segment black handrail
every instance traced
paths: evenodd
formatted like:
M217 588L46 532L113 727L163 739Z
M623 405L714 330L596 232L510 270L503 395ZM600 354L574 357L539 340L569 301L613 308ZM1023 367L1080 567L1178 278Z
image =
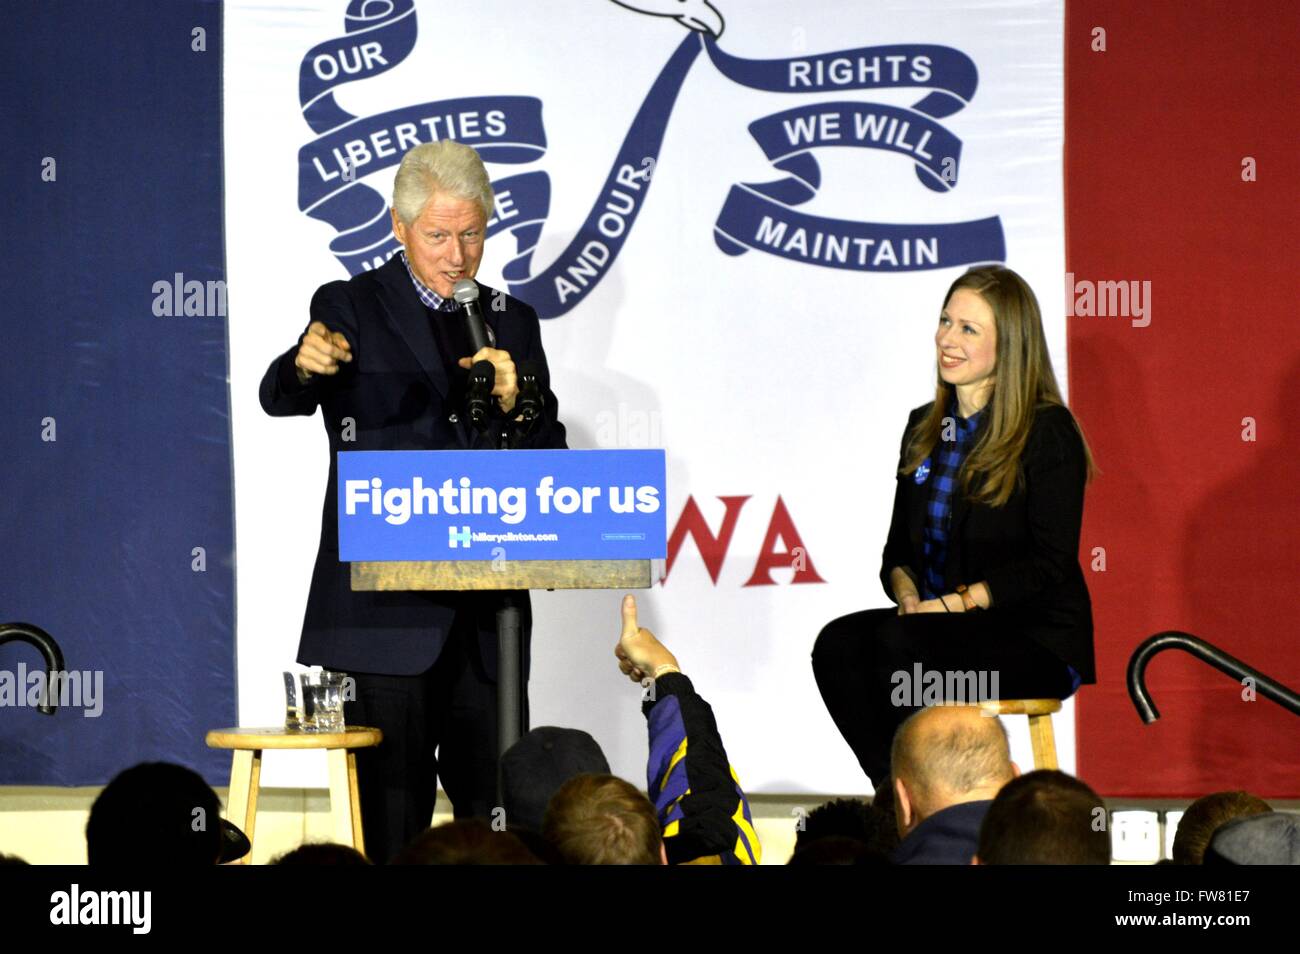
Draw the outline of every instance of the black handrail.
M64 658L58 643L45 631L31 624L17 623L0 623L0 644L15 641L25 642L34 646L42 655L46 668L46 691L43 696L44 700L35 707L43 714L53 715L58 707L58 693L52 690L58 685L55 674L64 672Z
M1134 705L1145 724L1150 724L1159 718L1159 713L1151 699L1145 684L1145 669L1153 657L1166 650L1179 648L1239 681L1250 677L1258 694L1275 702L1294 714L1300 715L1300 694L1200 638L1181 631L1164 631L1150 637L1137 647L1129 661L1127 675L1128 691Z

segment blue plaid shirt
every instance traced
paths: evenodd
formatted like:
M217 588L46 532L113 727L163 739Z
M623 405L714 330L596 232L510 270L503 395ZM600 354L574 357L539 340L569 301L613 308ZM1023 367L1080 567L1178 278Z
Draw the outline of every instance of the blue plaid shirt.
M952 441L944 441L948 426L941 430L940 441L915 475L922 482L930 475L930 492L923 535L924 556L923 599L933 599L950 591L945 582L944 569L948 548L953 495L957 487L957 479L963 461L973 443L975 431L983 413L983 409L965 419L956 413L955 399L949 404L948 415L953 420Z

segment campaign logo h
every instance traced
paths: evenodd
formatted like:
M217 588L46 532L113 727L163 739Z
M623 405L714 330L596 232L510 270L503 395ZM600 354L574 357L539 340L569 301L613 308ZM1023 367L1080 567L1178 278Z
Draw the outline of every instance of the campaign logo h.
M467 526L457 528L451 525L448 529L449 538L448 545L452 549L462 546L465 548L469 548L471 544L471 537L470 528Z

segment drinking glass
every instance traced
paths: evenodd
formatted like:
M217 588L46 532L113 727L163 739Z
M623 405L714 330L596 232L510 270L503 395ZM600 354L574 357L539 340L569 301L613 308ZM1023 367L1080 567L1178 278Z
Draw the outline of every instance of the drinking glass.
M303 696L302 727L304 731L325 732L338 732L344 730L343 683L347 674L325 670L301 673Z

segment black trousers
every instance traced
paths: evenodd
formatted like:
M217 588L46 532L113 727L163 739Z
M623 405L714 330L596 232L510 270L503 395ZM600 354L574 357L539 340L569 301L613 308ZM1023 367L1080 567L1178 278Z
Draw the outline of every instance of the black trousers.
M829 713L875 788L879 788L890 773L890 750L896 729L909 715L923 707L909 688L916 683L917 663L924 674L937 673L946 687L963 683L947 678L947 673L985 673L984 687L992 690L995 673L997 698L1064 698L1071 693L1072 681L1065 663L1029 638L1017 633L996 610L949 614L925 613L899 616L893 607L855 613L833 620L819 634L812 655L814 675Z
M358 783L367 856L376 864L386 863L431 823L439 778L453 805L455 818L490 817L497 800L497 699L495 682L488 679L481 659L473 615L467 606L458 612L448 639L436 662L422 674L405 676L350 672L356 681L356 700L344 702L346 723L380 728L385 736L379 746L357 750ZM528 711L526 697L522 721L527 730Z

